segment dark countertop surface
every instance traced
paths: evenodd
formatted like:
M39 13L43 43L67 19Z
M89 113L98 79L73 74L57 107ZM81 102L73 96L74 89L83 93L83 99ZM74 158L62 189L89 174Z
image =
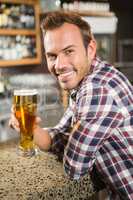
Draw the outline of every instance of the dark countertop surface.
M40 154L30 158L21 157L16 154L16 149L17 141L12 140L4 143L0 143L0 199L3 200L42 200L40 199L47 200L83 200L90 199L93 194L93 188L89 177L85 176L78 181L68 179L65 175L63 169L62 163L57 160L56 156L50 153L46 152L40 152Z

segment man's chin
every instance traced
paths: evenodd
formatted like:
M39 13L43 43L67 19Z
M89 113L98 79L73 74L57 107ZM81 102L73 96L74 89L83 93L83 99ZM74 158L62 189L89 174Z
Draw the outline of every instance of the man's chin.
M69 87L63 84L60 84L61 88L65 90L69 90Z
M64 83L60 82L60 85L62 89L66 90L70 90L75 88L75 86L74 85L67 82L68 83Z
M68 88L68 84L63 82L59 81L60 87L65 90L69 89Z

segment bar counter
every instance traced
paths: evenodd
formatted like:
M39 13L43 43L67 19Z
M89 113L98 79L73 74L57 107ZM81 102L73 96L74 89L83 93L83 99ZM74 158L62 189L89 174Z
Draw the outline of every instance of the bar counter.
M12 140L4 143L0 143L0 199L5 200L43 200L91 200L93 195L93 188L89 177L85 176L79 181L71 180L66 177L63 170L62 163L57 160L56 156L48 152L40 152L39 155L29 158L21 157L16 154L16 149L17 141Z

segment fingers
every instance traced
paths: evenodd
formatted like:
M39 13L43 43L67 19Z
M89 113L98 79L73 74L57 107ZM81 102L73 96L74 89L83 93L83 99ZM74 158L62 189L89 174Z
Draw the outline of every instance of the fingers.
M35 119L35 123L38 124L42 121L40 117L37 116Z
M15 118L11 117L9 120L9 123L8 123L10 127L10 128L15 129L18 133L20 131L19 124L17 120Z
M34 128L33 126L34 130L38 127L39 127L40 121L41 123L41 118L37 116L35 119Z
M14 108L12 105L11 112L11 116L8 123L11 128L14 129L18 132L20 131L19 124L19 123L15 116L14 112Z
M14 113L15 109L14 104L11 108L11 113L15 114Z

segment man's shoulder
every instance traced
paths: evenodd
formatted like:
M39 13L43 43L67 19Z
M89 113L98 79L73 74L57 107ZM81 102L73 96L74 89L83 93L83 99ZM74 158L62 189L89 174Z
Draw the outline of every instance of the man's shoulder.
M124 84L131 85L128 80L127 77L112 65L109 63L105 61L102 61L99 59L92 63L95 63L95 65L93 65L93 70L92 72L87 74L87 75L82 82L81 86L81 90L87 90L91 87L92 88L98 88L102 87L106 88L110 87L108 88L114 87L114 83L115 85L119 85L119 88L124 82Z
M109 63L105 61L102 61L98 59L98 60L94 66L93 69L93 70L90 74L89 73L85 79L84 84L88 84L90 82L92 84L97 84L95 85L100 84L100 85L102 84L103 85L107 83L108 83L108 82L112 77L112 80L114 76L118 76L118 74L119 74L117 69L115 69L115 67Z

